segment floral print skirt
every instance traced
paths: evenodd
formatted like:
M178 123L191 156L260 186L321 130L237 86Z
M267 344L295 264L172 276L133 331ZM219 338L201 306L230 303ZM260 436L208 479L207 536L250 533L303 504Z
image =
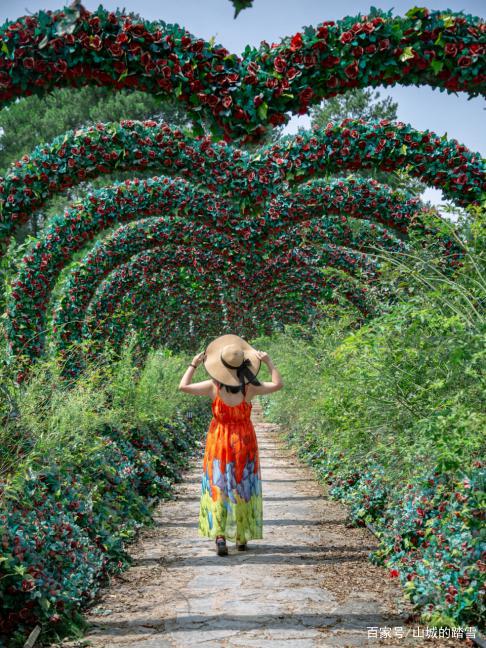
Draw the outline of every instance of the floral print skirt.
M244 543L251 539L261 539L263 535L263 513L261 472L256 434L250 417L252 405L245 400L237 406L229 406L219 396L212 402L213 416L207 435L203 463L198 531L200 536L208 537L214 539L219 535L224 535L226 539Z

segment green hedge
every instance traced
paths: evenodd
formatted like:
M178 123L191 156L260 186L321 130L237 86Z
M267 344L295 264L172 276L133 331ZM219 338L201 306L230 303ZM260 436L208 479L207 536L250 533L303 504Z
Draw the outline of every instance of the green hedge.
M332 495L349 506L349 518L359 525L370 524L380 537L380 548L369 557L389 568L389 576L399 578L408 596L425 622L443 626L474 625L484 629L484 524L481 532L485 503L484 430L486 426L485 346L484 286L481 282L481 257L475 257L476 271L468 259L458 278L426 292L416 291L410 278L406 282L406 295L385 313L357 329L349 318L326 319L311 332L295 325L274 339L260 338L256 346L267 350L282 373L285 389L264 399L264 415L283 426L287 442L297 448L301 458L314 467Z
M20 400L23 413L13 426L19 435L21 462L0 485L0 645L22 646L31 629L38 624L42 627L41 642L47 642L67 635L78 636L85 625L81 614L84 607L93 602L101 585L106 584L110 574L121 572L130 562L125 543L132 541L141 525L151 524L153 503L159 499L171 498L171 485L177 482L190 456L199 453L210 418L208 403L179 393L174 379L180 379L187 363L181 358L152 354L140 372L127 357L110 369L111 377L95 400L94 393L100 386L94 372L71 391L57 384L49 398L45 392L45 376L37 375ZM71 438L63 429L66 412L72 412L73 404L83 402L84 408L73 422ZM39 405L43 395L48 402L44 404L43 413L29 410ZM33 429L43 416L44 429ZM61 396L67 411L62 412Z

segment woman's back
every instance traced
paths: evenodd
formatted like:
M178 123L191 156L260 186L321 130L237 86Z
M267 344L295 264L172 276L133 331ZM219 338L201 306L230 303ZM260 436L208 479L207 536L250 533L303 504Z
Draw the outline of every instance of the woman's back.
M212 402L212 409L215 420L221 422L247 421L251 424L250 415L251 417L252 403L246 400L247 391L246 386L243 395L243 399L235 403L227 403L221 396L221 390L219 385L216 385L216 396ZM237 396L237 394L231 394L231 396Z
M263 522L261 473L256 434L251 418L252 404L246 400L247 389L244 390L243 399L233 405L226 403L221 396L219 385L216 386L216 396L212 402L213 417L207 434L204 458L199 521L199 535L215 538L222 535L243 544L250 538L262 539ZM241 394L230 394L241 398Z

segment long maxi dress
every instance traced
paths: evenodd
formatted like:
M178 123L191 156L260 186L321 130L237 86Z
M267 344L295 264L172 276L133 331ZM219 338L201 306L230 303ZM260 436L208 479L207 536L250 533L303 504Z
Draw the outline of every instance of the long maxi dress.
M246 385L244 393L244 400L236 406L230 406L221 399L218 384L217 394L212 403L213 416L207 434L203 464L198 531L199 535L215 539L217 535L223 535L228 539L243 543L251 539L263 539L263 507L261 474L257 438L251 418L252 404L246 400Z

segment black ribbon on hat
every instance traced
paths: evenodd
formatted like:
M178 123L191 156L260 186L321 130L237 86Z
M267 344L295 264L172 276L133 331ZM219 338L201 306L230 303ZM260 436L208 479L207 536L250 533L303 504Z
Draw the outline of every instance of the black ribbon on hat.
M236 370L237 376L240 382L241 387L244 388L245 383L244 378L246 377L249 382L256 384L260 384L255 375L251 370L251 362L249 358L246 358L240 365L236 367L229 364L223 359L222 355L220 355L220 359L224 366L232 370Z

